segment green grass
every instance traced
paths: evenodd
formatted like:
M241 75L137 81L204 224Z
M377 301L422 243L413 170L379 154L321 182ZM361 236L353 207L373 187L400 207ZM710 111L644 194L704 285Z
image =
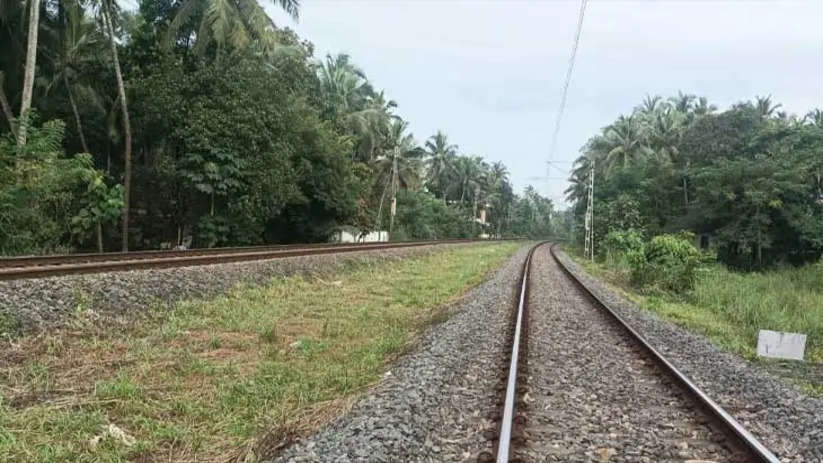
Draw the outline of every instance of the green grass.
M693 290L681 295L662 292L644 293L629 285L628 269L616 262L606 263L592 263L576 257L577 261L589 272L618 287L620 291L639 306L681 326L704 335L717 345L760 364L799 385L811 394L823 396L823 382L820 377L823 370L823 262L798 268L786 268L764 272L750 273L733 272L718 264L709 265L699 269ZM805 364L786 368L774 362L756 358L757 335L760 329L806 333L807 337Z
M27 336L15 340L25 358L13 359L0 369L0 461L223 461L246 456L264 436L277 442L310 431L345 410L359 391L378 380L391 360L404 351L426 325L446 319L446 306L483 279L521 245L514 243L457 248L396 262L351 266L345 271L320 277L279 278L262 287L238 287L217 298L180 303L173 311L119 325L95 326L80 323L48 338ZM89 442L112 423L137 440L132 446L111 438L104 439L94 448Z

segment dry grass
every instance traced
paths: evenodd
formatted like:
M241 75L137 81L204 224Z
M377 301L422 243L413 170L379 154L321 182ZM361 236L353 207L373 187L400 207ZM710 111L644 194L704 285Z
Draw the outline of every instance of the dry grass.
M274 453L294 437L312 431L349 408L356 394L376 381L390 360L404 351L426 324L445 319L443 307L480 281L520 245L509 243L459 248L399 262L357 267L322 279L307 277L280 278L263 287L239 287L216 299L181 303L172 311L129 322L103 324L79 318L73 327L59 332L20 338L0 352L0 461L250 461ZM112 424L126 433L126 439L107 436L94 446L90 441Z

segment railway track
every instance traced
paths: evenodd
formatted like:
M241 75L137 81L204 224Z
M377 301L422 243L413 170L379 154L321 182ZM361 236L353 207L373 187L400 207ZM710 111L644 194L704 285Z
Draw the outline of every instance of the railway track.
M554 247L542 244L532 249L523 267L511 347L496 456L481 454L480 461L609 461L780 462L777 458L739 423L701 390L570 272L556 256Z
M408 242L349 244L331 244L327 243L226 248L198 249L179 251L143 251L120 253L104 253L0 258L0 280L7 280L44 277L72 274L190 266L302 256L422 246L426 245L464 243L479 240L443 240L441 241L418 241Z

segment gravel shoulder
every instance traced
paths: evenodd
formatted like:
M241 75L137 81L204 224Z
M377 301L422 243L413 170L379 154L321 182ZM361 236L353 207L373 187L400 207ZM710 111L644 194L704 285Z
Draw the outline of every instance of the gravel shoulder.
M20 323L23 333L37 332L64 326L77 313L93 318L133 316L150 309L167 308L179 300L207 297L222 293L238 284L262 284L274 278L298 274L324 275L354 265L364 265L422 255L459 246L478 246L486 243L471 244L449 244L347 253L285 258L266 260L162 269L139 270L4 281L0 281L0 321L10 316ZM4 327L0 323L0 336Z
M697 383L700 387L755 435L784 462L823 462L823 400L813 398L756 366L733 354L723 351L701 336L686 331L627 301L601 281L589 275L562 251L558 251L558 257L600 297L609 304L677 367Z
M494 419L500 410L500 387L506 373L500 369L508 354L508 336L518 277L528 250L525 246L501 267L492 278L472 290L454 307L452 316L446 321L427 330L411 352L399 359L379 384L366 393L346 415L333 422L317 433L285 450L274 461L348 462L353 461L387 462L406 461L476 461L482 452L493 452L498 425Z

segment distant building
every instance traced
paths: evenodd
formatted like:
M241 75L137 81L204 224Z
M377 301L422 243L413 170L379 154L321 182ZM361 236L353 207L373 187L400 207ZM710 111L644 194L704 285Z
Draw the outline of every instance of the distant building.
M384 242L388 241L388 231L373 231L366 233L364 233L354 227L345 226L339 228L333 232L330 240L331 242L346 243L361 243Z

